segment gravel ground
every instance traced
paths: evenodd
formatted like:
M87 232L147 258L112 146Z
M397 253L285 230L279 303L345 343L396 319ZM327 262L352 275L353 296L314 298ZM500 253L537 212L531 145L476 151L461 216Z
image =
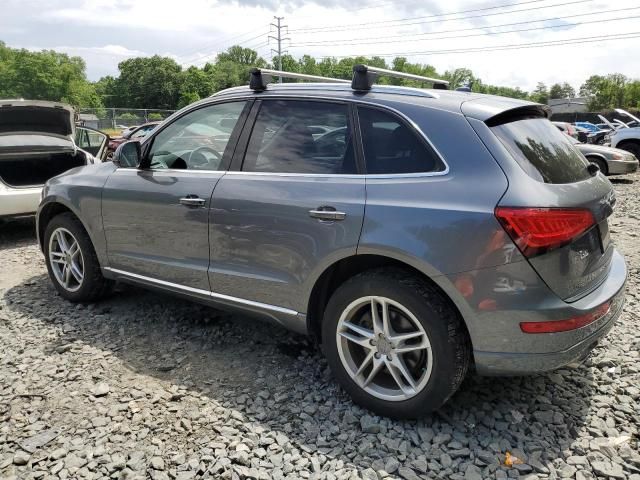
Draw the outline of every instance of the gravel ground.
M614 180L619 202L611 224L614 239L627 258L630 271L626 309L617 325L581 368L525 378L483 378L471 376L442 411L418 421L398 422L376 417L353 405L331 379L325 361L306 339L274 326L123 285L112 298L97 305L71 305L56 295L47 277L43 259L34 241L32 221L14 221L0 227L0 478L68 479L108 478L161 480L203 478L254 479L335 479L428 478L457 479L514 478L539 479L574 478L578 480L601 478L640 480L639 432L640 428L640 248L637 241L640 222L640 178L640 174Z

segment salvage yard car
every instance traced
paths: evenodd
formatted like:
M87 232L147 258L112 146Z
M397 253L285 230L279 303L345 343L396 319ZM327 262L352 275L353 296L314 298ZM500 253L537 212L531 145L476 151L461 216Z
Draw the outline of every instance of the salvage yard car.
M455 393L471 366L482 375L517 375L548 371L581 361L611 328L622 309L627 272L624 259L611 242L607 220L616 204L611 184L548 119L548 107L525 101L442 89L447 82L425 78L439 88L427 89L373 85L374 78L389 71L360 65L355 67L353 82L267 84L267 70L253 70L250 86L228 89L176 112L142 142L127 142L118 149L113 162L85 167L48 181L37 216L37 233L52 283L61 296L73 302L94 302L109 292L115 281L128 282L213 305L257 315L318 339L336 379L356 402L379 414L396 418L416 417L440 407ZM231 135L197 143L185 144L183 132L221 123L234 122Z
M42 187L47 180L72 168L94 163L105 155L108 136L102 132L84 127L74 127L74 110L69 106L54 102L19 100L0 100L0 218L4 217L34 214L39 203Z
M638 159L631 153L625 150L600 145L588 144L584 144L570 137L568 137L575 146L585 157L589 161L597 165L602 173L606 175L616 175L632 173L638 170Z

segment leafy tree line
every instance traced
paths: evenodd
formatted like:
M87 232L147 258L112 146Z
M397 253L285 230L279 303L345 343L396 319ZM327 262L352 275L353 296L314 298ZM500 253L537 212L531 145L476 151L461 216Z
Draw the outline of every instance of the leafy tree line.
M84 61L80 58L49 50L34 52L23 49L13 49L0 42L0 98L14 98L45 99L66 102L78 107L100 108L113 107L160 109L173 109L182 107L224 88L247 84L251 67L282 66L283 70L322 76L351 79L353 65L359 63L448 80L453 88L471 84L473 91L546 103L549 98L573 98L576 94L572 86L565 82L547 86L540 82L531 93L520 89L486 84L469 69L461 68L440 73L432 65L409 62L405 57L396 57L389 63L382 57L325 58L317 59L309 55L298 58L288 55L277 58L270 64L253 50L235 45L217 56L214 62L207 63L201 68L193 66L183 69L174 59L159 56L132 58L118 64L119 73L117 77L107 76L94 83L87 81ZM596 111L620 107L640 107L640 80L632 80L618 73L605 76L593 75L580 87L579 94L589 98L588 110ZM421 82L409 80L380 77L380 83L413 86L422 86Z

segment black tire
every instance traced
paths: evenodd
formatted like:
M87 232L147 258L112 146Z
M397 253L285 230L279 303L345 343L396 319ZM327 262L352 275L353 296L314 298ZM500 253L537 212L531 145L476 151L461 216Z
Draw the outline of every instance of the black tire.
M628 142L623 142L615 147L626 151L627 151L635 155L635 156L639 161L640 159L640 143L633 142L629 142L627 141Z
M98 259L90 238L80 221L70 211L53 217L46 226L43 240L45 259L49 276L54 286L61 296L69 301L87 303L97 301L110 293L115 282L103 277ZM61 227L69 231L76 239L80 248L84 265L84 275L79 288L75 291L69 291L59 282L53 271L49 254L50 238L54 231Z
M392 418L416 418L438 409L456 392L466 375L470 362L471 350L469 337L462 320L449 299L434 285L402 269L382 268L364 272L349 279L337 289L329 300L324 316L322 328L323 349L331 369L339 383L356 403L380 415ZM361 388L351 377L341 361L336 336L339 320L342 313L354 300L368 296L383 296L400 303L416 317L427 334L432 348L432 372L424 387L414 396L405 400L394 401L380 399Z
M587 159L591 162L596 164L604 175L608 175L608 167L605 161L604 162L601 158L591 157L587 157Z

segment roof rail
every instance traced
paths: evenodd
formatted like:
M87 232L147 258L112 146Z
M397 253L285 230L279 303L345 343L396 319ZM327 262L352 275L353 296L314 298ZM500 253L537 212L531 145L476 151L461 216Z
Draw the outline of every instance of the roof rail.
M370 90L376 79L381 75L389 76L395 78L401 78L428 82L433 84L434 88L439 89L447 89L449 82L445 80L438 79L402 72L375 67L368 66L368 65L359 64L353 66L353 72L352 89L359 91L366 91Z
M250 72L250 87L252 90L261 91L266 89L268 84L272 82L272 76L278 76L286 78L327 82L338 83L350 83L348 80L304 74L259 68L253 68Z

